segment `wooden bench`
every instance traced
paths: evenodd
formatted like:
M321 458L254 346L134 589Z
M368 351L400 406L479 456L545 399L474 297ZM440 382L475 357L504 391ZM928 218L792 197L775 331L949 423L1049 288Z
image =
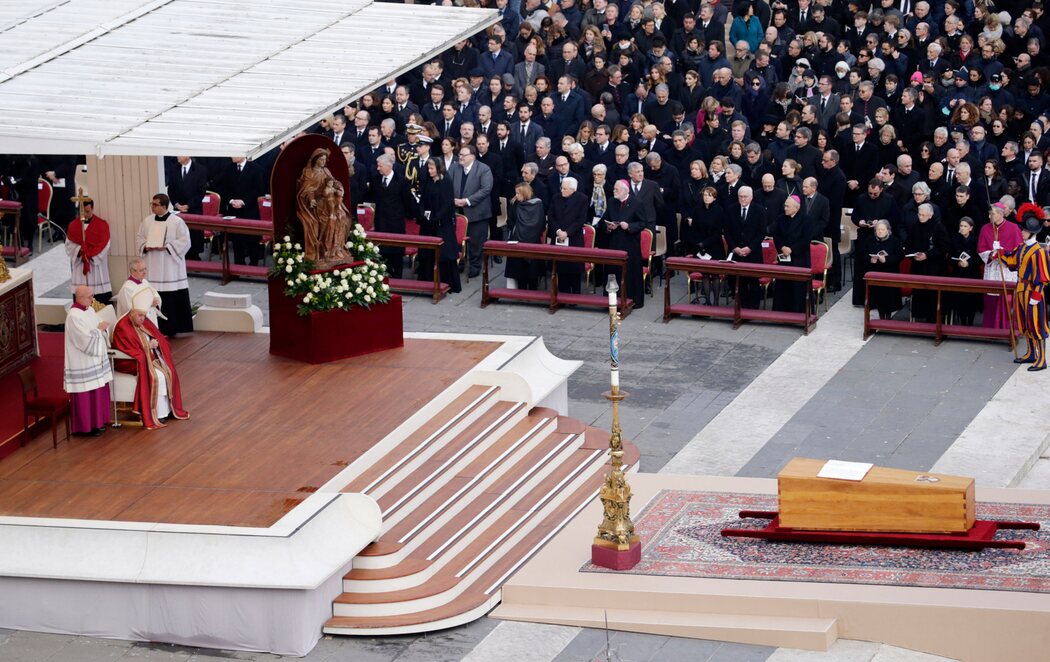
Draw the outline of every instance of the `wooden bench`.
M936 345L947 337L1007 341L1014 347L1015 340L1008 329L980 327L945 323L943 312L943 293L948 292L971 294L1002 294L1004 286L1008 292L1013 292L1015 283L975 279L893 273L869 272L865 274L864 340L877 331L934 337ZM935 322L921 322L906 320L893 320L871 319L871 287L889 287L916 290L937 291Z
M563 305L572 305L608 309L608 296L604 294L568 293L558 291L557 263L562 262L601 264L615 268L620 274L619 310L624 318L633 310L634 302L626 296L626 282L627 256L626 251L616 250L498 241L486 241L483 246L482 258L483 272L481 308L487 307L493 301L508 300L547 304L549 313L553 314ZM545 261L551 263L551 275L548 287L547 291L490 287L489 256Z
M431 281L426 281L402 278L388 278L388 283L392 291L403 293L431 295L434 305L446 296L450 289L450 285L440 280L440 252L443 241L440 237L415 234L406 234L366 231L367 239L379 246L407 248L412 248L417 251L428 250L433 251L433 272Z
M818 319L813 312L812 272L808 267L793 267L781 265L731 262L682 257L665 259L665 279L669 279L676 272L695 273L732 278L735 296L732 306L704 305L688 303L671 304L670 282L664 284L664 312L663 319L665 323L676 316L688 316L732 320L733 328L737 328L745 321L757 321L784 324L801 325L806 336ZM741 278L760 278L764 277L806 283L807 303L804 313L760 309L742 308L739 294Z

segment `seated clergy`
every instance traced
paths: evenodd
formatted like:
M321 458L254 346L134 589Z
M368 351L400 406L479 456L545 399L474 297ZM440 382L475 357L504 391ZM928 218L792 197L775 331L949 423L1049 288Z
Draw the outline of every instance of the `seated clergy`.
M132 301L132 310L117 321L112 338L112 347L127 354L132 358L116 362L117 371L136 374L138 378L134 402L134 412L142 416L144 427L151 430L165 426L163 422L169 415L179 419L187 419L190 415L183 409L180 385L168 341L148 317L152 302L152 292L143 289Z
M129 266L129 276L119 291L116 303L116 314L117 318L123 317L131 311L133 298L141 292L146 291L152 294L152 301L147 313L147 318L156 326L158 315L163 316L159 309L162 302L157 291L146 279L148 274L145 260L139 256L131 259Z

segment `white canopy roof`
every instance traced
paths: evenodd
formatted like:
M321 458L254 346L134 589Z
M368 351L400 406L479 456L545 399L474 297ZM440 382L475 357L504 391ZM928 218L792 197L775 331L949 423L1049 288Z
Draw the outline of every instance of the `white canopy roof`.
M496 11L435 6L376 3L369 0L80 0L12 0L0 5L0 153L139 155L253 156L262 153L336 109L499 20Z

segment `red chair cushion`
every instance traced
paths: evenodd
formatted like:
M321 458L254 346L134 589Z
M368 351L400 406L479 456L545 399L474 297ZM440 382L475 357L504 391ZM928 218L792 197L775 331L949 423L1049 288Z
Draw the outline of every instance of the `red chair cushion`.
M824 283L822 279L820 280L814 279L812 282L812 288L816 290L822 289L824 287Z

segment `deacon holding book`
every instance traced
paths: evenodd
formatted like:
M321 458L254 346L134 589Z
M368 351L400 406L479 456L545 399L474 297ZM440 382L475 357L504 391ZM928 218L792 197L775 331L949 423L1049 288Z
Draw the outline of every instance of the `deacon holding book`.
M143 425L150 430L166 427L164 421L170 416L182 420L190 417L183 407L180 384L168 341L160 331L147 317L153 303L150 290L142 289L133 299L131 311L118 320L113 331L113 347L131 356L132 360L117 360L116 365L117 371L138 375L133 411L142 417Z
M110 229L107 221L93 214L94 204L91 198L84 196L73 198L82 202L81 213L69 225L65 242L65 248L71 264L71 282L74 287L84 285L90 287L96 300L103 304L110 303L112 296L108 264L108 255L110 248Z
M116 315L118 319L129 313L132 309L132 301L140 292L147 291L152 295L147 314L148 319L156 326L158 322L158 316L165 317L159 310L161 304L161 300L158 292L147 280L148 271L145 259L140 257L131 258L129 266L129 276L118 293L116 304Z
M189 231L184 221L169 209L170 200L166 194L156 194L151 201L152 213L144 218L138 230L136 241L137 250L144 258L153 286L159 294L166 318L161 318L159 326L161 333L172 338L178 333L192 332L192 313L188 285L185 256L189 250L191 242Z
M1037 242L1037 235L1043 228L1042 221L1033 214L1025 214L1022 224L1023 244L1014 250L1003 254L1001 258L1006 268L1017 272L1018 277L1014 294L1014 308L1016 319L1027 342L1027 354L1014 359L1014 363L1032 363L1027 371L1038 371L1046 369L1045 341L1048 334L1046 310L1044 297L1045 288L1050 281L1047 250Z
M71 431L76 434L101 435L105 427L111 420L110 383L113 379L108 353L108 322L101 319L92 306L92 289L84 284L75 289L75 302L68 312L65 324L64 351L64 370L63 389L69 394L71 403Z

